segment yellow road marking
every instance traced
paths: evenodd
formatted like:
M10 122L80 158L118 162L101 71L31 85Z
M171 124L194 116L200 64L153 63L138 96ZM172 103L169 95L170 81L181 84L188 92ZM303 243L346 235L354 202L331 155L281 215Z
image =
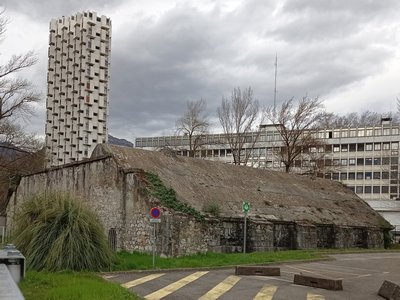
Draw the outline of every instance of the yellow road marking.
M233 275L228 277L223 281L221 282L201 297L200 296L199 300L211 300L219 298L222 295L231 289L241 278Z
M310 293L308 293L307 296L307 300L324 300L325 298L324 296L316 294Z
M130 288L144 283L162 276L166 274L165 273L161 273L159 274L153 274L134 280L120 285L125 288Z
M275 286L264 285L262 289L259 292L254 298L253 300L272 300L273 297L277 289L277 287Z
M204 271L202 272L196 272L171 284L146 296L144 298L146 299L157 300L162 298L174 292L188 284L193 281L208 273L210 271Z

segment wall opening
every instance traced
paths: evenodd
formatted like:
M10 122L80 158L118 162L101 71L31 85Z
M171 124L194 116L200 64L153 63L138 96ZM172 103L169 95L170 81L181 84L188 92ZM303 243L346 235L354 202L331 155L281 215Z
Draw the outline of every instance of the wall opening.
M108 234L108 240L109 246L111 250L116 251L117 247L117 234L115 228L110 228Z

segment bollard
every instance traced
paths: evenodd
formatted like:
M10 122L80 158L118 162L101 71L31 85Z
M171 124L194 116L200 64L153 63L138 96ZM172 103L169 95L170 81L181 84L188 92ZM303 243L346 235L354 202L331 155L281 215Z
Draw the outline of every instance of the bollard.
M16 249L14 245L10 244L9 244L5 246L4 246L3 250L0 250L0 264L5 264L8 269L14 281L18 284L20 281L25 275L25 257Z

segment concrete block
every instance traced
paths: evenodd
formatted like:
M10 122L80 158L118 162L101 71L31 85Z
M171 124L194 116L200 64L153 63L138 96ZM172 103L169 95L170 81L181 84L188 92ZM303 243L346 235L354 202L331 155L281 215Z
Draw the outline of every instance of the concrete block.
M400 286L394 283L385 280L380 288L378 292L378 295L381 296L386 299L395 300L400 300Z
M330 290L343 290L342 281L343 280L336 280L327 278L323 278L307 276L296 274L295 273L294 280L294 284L309 286L317 288L320 288Z
M250 275L269 276L280 276L280 268L278 267L255 266L254 266L236 266L235 274L238 275Z
M25 299L11 275L6 265L2 264L0 264L0 300L23 300Z

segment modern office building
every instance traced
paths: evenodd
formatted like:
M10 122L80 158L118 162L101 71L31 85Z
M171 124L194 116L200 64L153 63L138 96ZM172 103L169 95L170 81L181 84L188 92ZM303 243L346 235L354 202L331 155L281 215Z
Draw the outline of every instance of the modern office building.
M352 128L340 128L320 130L314 133L322 142L322 145L308 149L297 158L294 163L293 172L304 174L309 174L314 171L318 176L333 180L339 181L346 185L374 208L380 212L394 225L400 225L400 201L400 197L399 162L400 124L395 124L389 119L382 119L381 125ZM258 141L252 148L246 150L252 153L247 165L255 167L268 168L279 171L284 171L284 166L276 154L282 145L282 139L275 125L263 126L261 132L258 136ZM222 161L228 163L233 163L232 152L224 141L224 134L211 134L202 138L202 147L196 151L195 157ZM179 155L188 156L188 136L167 136L165 137L148 137L136 138L135 147L154 150L164 147L175 149ZM248 138L250 142L257 134L253 133Z
M99 16L94 12L84 12L71 16L51 20L50 24L49 45L48 53L47 96L46 106L47 110L45 130L48 166L54 166L81 160L90 157L92 151L97 144L107 142L108 131L107 127L110 54L111 48L111 20L104 16Z

